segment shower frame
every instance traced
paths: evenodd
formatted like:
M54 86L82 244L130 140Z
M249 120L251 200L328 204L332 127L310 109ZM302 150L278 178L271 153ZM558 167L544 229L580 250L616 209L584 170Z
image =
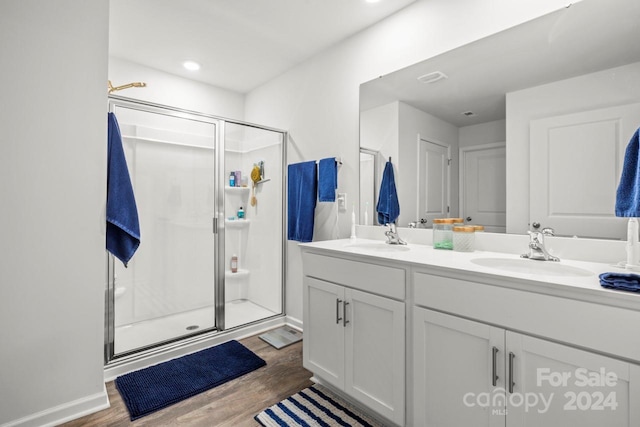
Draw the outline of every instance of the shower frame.
M234 331L272 319L285 316L286 286L286 271L287 249L284 231L286 226L286 175L285 170L288 133L280 129L179 108L121 96L108 94L108 110L112 111L113 106L117 105L146 112L157 112L168 113L174 117L188 119L196 116L215 124L214 159L214 180L213 184L214 198L214 216L212 220L212 232L214 236L214 276L212 285L214 289L214 327L201 330L115 355L115 257L107 252L106 256L107 270L105 293L105 328L104 361L105 367L126 363L181 346L199 342L218 335L226 331ZM225 290L226 286L225 273L226 260L225 251L225 227L219 224L224 224L225 214L225 197L224 184L227 179L225 167L225 136L226 124L231 124L280 133L282 135L281 162L282 168L281 173L282 179L281 192L283 199L281 210L281 257L280 276L281 308L280 313L230 328L225 329Z

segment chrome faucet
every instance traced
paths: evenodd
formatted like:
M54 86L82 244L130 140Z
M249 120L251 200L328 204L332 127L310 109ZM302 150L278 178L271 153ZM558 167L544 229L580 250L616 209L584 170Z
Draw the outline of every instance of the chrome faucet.
M531 225L534 229L533 231L529 230L528 233L530 237L529 246L529 252L521 255L522 258L526 258L534 260L551 261L560 261L558 258L549 254L545 247L544 240L544 236L554 236L554 231L552 228L548 227L538 230L541 224L535 222Z
M384 224L390 228L384 233L387 238L386 244L399 245L407 245L407 242L406 242L400 238L397 232L395 223L386 223L388 224Z
M426 228L427 226L426 227L427 220L423 218L422 218L418 221L410 222L408 225L409 228Z

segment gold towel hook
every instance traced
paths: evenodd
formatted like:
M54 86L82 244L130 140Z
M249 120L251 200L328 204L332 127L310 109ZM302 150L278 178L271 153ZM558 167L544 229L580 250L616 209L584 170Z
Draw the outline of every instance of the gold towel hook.
M110 80L108 80L108 92L109 94L113 92L134 87L146 87L146 83L142 82L135 82L115 87L112 84Z

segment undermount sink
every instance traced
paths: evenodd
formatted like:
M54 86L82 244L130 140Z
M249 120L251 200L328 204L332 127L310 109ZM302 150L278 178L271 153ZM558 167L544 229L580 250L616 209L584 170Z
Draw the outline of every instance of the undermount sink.
M410 250L409 246L405 245L392 244L388 244L385 242L358 242L354 243L350 243L345 247L360 250L366 251L385 252L399 252L406 251Z
M526 259L498 258L477 258L470 261L473 263L482 266L506 271L534 275L543 275L562 276L585 277L594 275L593 272L577 267L565 265L560 262L546 261L541 261Z

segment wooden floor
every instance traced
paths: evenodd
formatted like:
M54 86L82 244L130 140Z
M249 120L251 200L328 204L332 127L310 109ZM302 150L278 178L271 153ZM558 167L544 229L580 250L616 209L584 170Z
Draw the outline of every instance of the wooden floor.
M311 373L302 367L302 341L279 350L260 340L257 335L239 341L244 345L266 361L267 365L244 376L132 422L129 419L129 414L113 382L106 383L111 407L107 409L64 424L65 427L106 426L206 426L210 427L235 426L239 427L260 425L252 418L260 411L299 391L312 385L310 379Z

